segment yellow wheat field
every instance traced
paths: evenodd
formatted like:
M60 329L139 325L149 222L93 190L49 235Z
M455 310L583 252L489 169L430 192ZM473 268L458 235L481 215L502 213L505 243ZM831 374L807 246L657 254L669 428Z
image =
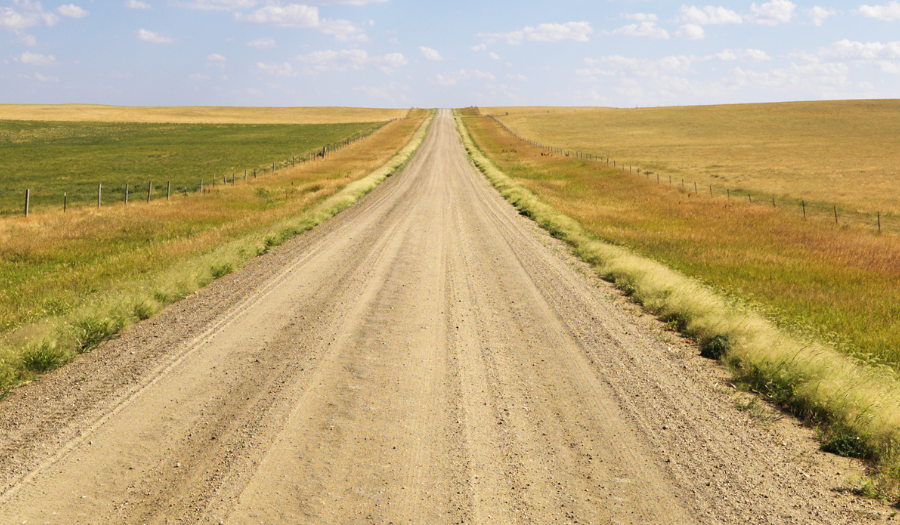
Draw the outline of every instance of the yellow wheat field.
M410 109L350 108L346 107L135 107L77 104L47 105L1 104L0 109L0 119L9 120L126 122L147 123L226 124L317 124L378 122L405 117Z

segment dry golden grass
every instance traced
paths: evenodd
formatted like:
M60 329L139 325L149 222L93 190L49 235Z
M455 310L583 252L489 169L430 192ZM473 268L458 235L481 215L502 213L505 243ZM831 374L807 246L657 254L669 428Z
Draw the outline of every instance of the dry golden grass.
M712 185L716 193L724 193L726 188L752 194L759 200L775 197L837 204L839 212L900 215L900 100L871 100L622 109L607 108L481 107L482 114L493 114L520 135L547 144L616 159L619 164L631 165L672 177L698 183L702 192Z
M412 152L424 136L423 112L415 112L414 117L389 123L367 138L336 151L324 159L304 163L234 185L219 185L201 194L174 194L173 199L82 209L0 219L0 276L5 284L0 293L0 392L62 363L138 319L145 318L167 304L241 265L244 261L324 221L359 198L396 169Z
M900 316L900 242L896 236L849 228L823 228L777 209L689 193L593 162L557 155L550 156L505 132L496 122L461 110L460 131L476 164L511 203L555 236L571 244L576 254L671 326L697 339L705 349L718 345L742 382L808 419L822 430L824 449L874 460L879 490L900 497L900 392L897 320ZM767 316L747 306L748 302L761 309Z
M4 104L0 107L0 120L79 121L152 123L225 124L318 124L380 122L405 117L410 109L349 108L345 107L286 107L282 108L264 107L134 107L76 104L50 105L34 105Z

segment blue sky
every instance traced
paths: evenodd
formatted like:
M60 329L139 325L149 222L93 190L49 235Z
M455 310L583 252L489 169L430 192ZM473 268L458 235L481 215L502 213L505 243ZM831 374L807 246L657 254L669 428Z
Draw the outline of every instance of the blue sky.
M478 105L597 105L621 107L858 98L900 98L900 1L878 3L774 0L703 3L629 0L484 1L338 0L67 0L58 1L0 0L0 103L92 103L122 105L201 105L439 107Z

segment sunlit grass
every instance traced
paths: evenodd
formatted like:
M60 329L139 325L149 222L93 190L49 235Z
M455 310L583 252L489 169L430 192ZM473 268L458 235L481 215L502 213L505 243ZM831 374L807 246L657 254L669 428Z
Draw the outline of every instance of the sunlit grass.
M704 348L719 346L743 382L822 426L827 445L848 432L865 444L861 450L879 462L882 490L893 492L900 477L895 444L900 437L900 385L897 380L900 305L900 243L896 237L852 228L824 228L778 209L686 193L642 176L567 157L541 155L542 151L512 137L493 121L468 111L464 120L475 140L467 145L476 163L506 198L548 231L573 245L575 252L596 267L597 271L676 328L697 339Z
M482 108L482 112L496 114L500 120L524 137L565 148L616 159L619 164L631 165L661 174L663 179L696 181L703 193L711 186L718 195L729 189L746 200L748 192L758 201L776 199L781 206L790 206L797 214L801 212L800 200L806 200L810 211L825 220L831 219L832 205L836 205L842 221L863 222L874 228L878 211L893 229L900 229L900 141L900 100L868 100L618 109L612 108Z
M150 317L161 308L239 267L245 261L316 225L348 206L403 163L422 139L427 111L413 113L413 118L388 124L370 137L317 161L277 171L274 176L219 186L206 194L179 195L173 199L103 208L84 208L66 213L50 212L32 216L0 219L0 378L0 392L90 349L134 321Z

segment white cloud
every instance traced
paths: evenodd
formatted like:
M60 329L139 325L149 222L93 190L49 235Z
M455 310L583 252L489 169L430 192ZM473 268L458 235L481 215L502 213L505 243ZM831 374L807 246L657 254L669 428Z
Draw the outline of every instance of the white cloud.
M147 42L160 44L171 43L175 41L173 38L157 33L149 31L144 29L141 29L136 32L137 38L143 41Z
M38 81L43 82L59 82L59 78L58 77L48 76L40 75L42 74L36 72L34 76Z
M208 61L218 62L222 62L227 61L225 57L221 55L216 53L211 54L206 57Z
M29 47L33 47L37 45L37 39L33 35L21 34L18 39L20 43L24 45Z
M741 60L749 62L761 62L771 60L771 57L764 51L756 49L740 49L734 50L730 49L726 49L721 52L703 58L706 60L711 60L716 59L724 61L734 61Z
M370 64L378 66L383 72L390 73L395 68L408 64L408 60L400 53L393 53L382 56L370 57L366 51L361 49L351 49L338 51L330 50L318 51L297 57L298 61L304 64L304 71L308 74L314 74L326 72L340 72L361 70Z
M152 6L140 0L128 0L124 3L127 8L143 10L152 10Z
M246 46L251 47L258 49L268 49L275 48L276 44L275 40L271 38L261 38L248 42Z
M457 85L458 81L473 79L477 79L495 81L496 79L494 75L488 72L484 72L479 70L473 70L459 69L461 70L445 74L436 74L434 81L440 85L449 86Z
M277 64L275 63L269 64L257 62L255 66L257 70L276 76L285 77L291 77L297 74L289 63Z
M285 6L269 5L256 10L248 14L238 12L234 14L237 20L255 24L285 27L293 27L314 29L326 34L334 36L336 40L343 41L354 40L363 42L369 40L362 29L345 20L331 20L319 18L318 7L296 4L289 4Z
M788 0L773 0L758 7L755 3L751 4L751 14L747 16L747 19L756 23L764 25L775 25L790 22L796 5Z
M633 24L627 25L606 33L613 36L624 36L643 37L655 39L669 39L670 37L667 31L657 26L655 22L642 22L639 24Z
M186 3L175 2L174 5L190 9L203 10L234 11L240 9L249 9L254 7L258 4L256 0L193 0Z
M23 53L14 58L14 60L22 64L38 66L51 66L59 64L53 55L45 55L28 52L23 52Z
M475 52L480 51L486 50L487 48L486 44L482 43L471 47L470 49Z
M849 59L854 60L870 61L879 60L895 60L900 59L900 41L890 42L883 44L879 42L871 42L863 43L845 39L834 43L830 46L826 48L820 48L815 55L809 55L805 57L814 61L823 59L828 60L836 59L843 60Z
M712 25L733 23L738 24L742 23L742 17L734 11L721 6L706 6L701 8L694 6L681 5L681 14L678 20L683 23L699 25Z
M420 46L419 49L422 56L428 60L439 61L444 60L440 53L436 50L425 46Z
M89 12L80 7L73 4L69 4L67 5L63 5L58 8L57 11L60 15L71 18L83 18L88 16Z
M705 37L705 32L702 26L694 24L685 24L680 26L676 32L676 37L694 40L701 39Z
M489 52L488 56L492 59L495 60L501 60L501 57L497 54L493 52Z
M818 6L814 6L813 8L804 10L804 13L811 17L813 25L821 27L826 19L837 14L837 11L833 9L829 9Z
M528 78L521 74L506 74L507 78L515 80L524 81L528 81Z
M890 21L900 19L900 2L894 0L882 5L861 5L859 9L853 12L856 14L864 17L875 18L886 21Z
M621 18L633 20L638 21L658 21L658 16L654 14L638 13L621 15Z
M525 41L548 42L558 42L566 40L585 42L589 40L589 35L594 32L589 22L581 22L570 22L563 24L554 23L546 24L541 24L536 27L529 26L522 29L506 33L480 33L479 35L490 43L499 40L505 40L508 44L517 45Z
M12 30L20 30L43 25L52 26L59 22L60 18L56 13L44 11L40 2L33 2L29 0L15 0L11 3L16 7L14 8L6 7L0 8L0 28L4 28Z

